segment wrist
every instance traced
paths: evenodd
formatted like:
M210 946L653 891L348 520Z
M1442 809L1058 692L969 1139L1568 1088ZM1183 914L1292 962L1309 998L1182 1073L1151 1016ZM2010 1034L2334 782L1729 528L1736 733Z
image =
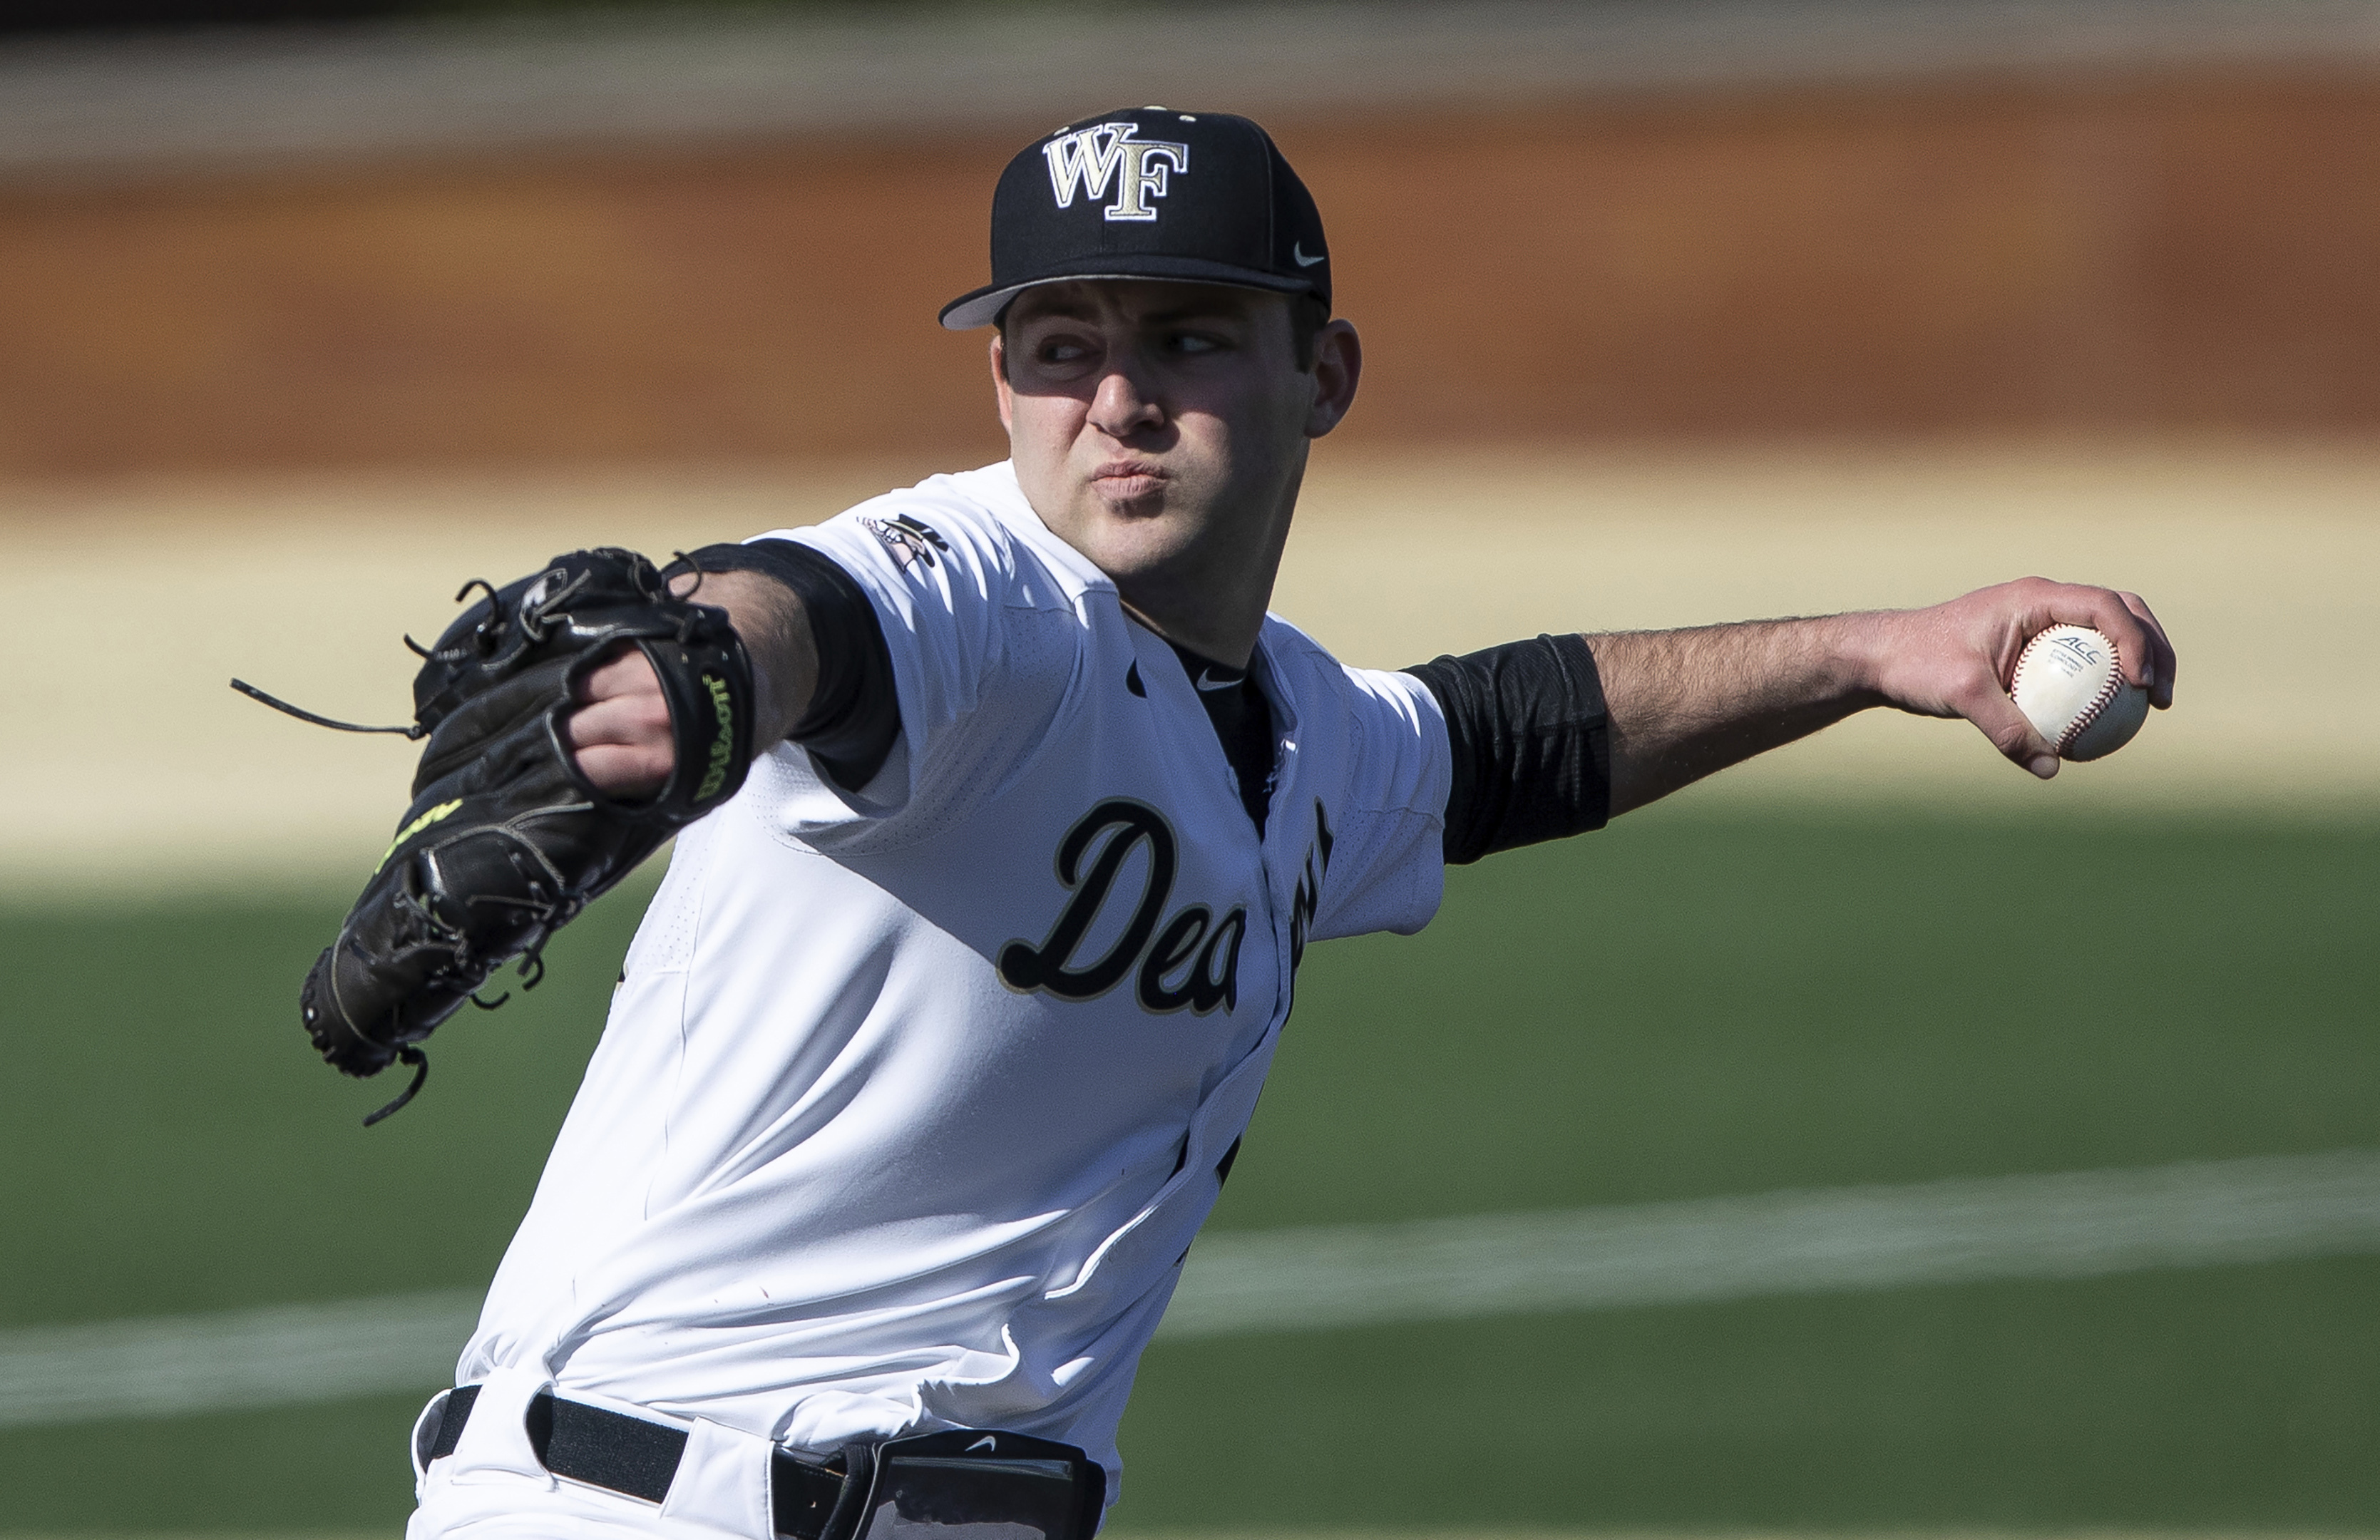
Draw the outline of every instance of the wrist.
M781 578L759 569L681 573L672 579L672 593L682 599L724 611L742 645L753 681L754 751L761 754L789 734L808 701L818 671L814 649L807 625L798 624L799 608L795 594Z
M1898 649L1895 639L1900 612L1881 611L1851 612L1826 617L1815 623L1821 629L1819 654L1827 693L1849 710L1859 710L1887 704L1892 698L1887 683Z

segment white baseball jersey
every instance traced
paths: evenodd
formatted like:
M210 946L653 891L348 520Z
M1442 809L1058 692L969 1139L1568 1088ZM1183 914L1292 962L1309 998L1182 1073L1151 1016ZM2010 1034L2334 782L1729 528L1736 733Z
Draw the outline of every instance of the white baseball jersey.
M565 1396L722 1426L821 1454L855 1438L956 1426L1002 1427L1080 1445L1115 1472L1115 1432L1134 1372L1257 1098L1309 940L1424 926L1439 902L1451 751L1439 707L1415 677L1345 668L1288 624L1268 619L1252 669L1274 717L1274 782L1261 841L1178 654L1123 613L1112 583L1039 522L1003 464L872 500L818 527L777 533L831 555L869 595L891 649L903 731L890 760L860 795L837 790L793 744L762 756L736 799L686 832L629 953L603 1037L459 1367L459 1381L547 1379Z

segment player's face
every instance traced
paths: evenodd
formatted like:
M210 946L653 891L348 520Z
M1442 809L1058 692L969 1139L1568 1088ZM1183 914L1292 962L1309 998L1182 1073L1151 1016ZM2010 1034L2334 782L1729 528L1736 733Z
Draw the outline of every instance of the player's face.
M1287 300L1279 295L1212 285L1109 280L1044 285L1019 296L992 354L1001 410L1021 488L1045 523L1116 581L1124 600L1174 640L1226 662L1241 662L1255 642L1312 440L1333 428L1352 402L1361 360L1353 329L1336 321L1318 338L1314 369L1298 369Z

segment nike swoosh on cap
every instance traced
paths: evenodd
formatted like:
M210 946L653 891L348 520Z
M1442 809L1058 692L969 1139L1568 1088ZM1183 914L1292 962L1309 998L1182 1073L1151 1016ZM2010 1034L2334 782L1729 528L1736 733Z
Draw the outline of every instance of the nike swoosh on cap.
M1305 255L1302 250L1302 242L1293 242L1293 258L1300 267L1310 267L1327 261L1327 251L1323 254L1311 257Z

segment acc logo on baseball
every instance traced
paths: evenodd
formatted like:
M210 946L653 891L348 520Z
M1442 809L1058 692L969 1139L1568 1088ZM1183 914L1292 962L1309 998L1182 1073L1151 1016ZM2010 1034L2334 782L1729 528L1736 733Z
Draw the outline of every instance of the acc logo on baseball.
M1160 213L1147 200L1167 196L1171 174L1186 174L1189 168L1189 147L1186 143L1137 139L1138 125L1129 122L1106 122L1061 135L1043 145L1057 208L1069 208L1079 189L1089 202L1107 197L1111 182L1118 184L1114 201L1104 209L1104 219L1113 222L1154 222Z

